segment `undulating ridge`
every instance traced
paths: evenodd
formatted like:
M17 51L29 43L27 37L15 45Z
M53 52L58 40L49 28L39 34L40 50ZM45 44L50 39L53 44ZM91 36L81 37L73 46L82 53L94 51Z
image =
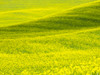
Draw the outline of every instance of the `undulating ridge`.
M13 33L22 34L22 36L24 32L26 34L24 35L32 33L36 32L34 33L43 32L58 31L62 31L62 30L64 31L75 30L73 31L81 29L95 28L100 26L100 2L96 1L98 2L93 3L89 4L91 3L84 5L86 6L83 6L71 9L72 10L68 10L62 13L55 16L56 15L53 15L49 17L35 21L27 23L22 24L15 26L3 27L0 29L0 33L4 33L4 35L7 30L7 33L5 34ZM33 34L32 34L33 36L35 35Z

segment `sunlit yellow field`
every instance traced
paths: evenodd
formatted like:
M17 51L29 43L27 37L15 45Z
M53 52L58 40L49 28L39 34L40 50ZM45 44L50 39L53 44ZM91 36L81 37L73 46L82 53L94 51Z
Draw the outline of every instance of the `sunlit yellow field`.
M27 9L32 12L28 12L25 8L19 8L21 9L25 9L20 11L19 10L11 9L8 11L2 10L5 12L1 12L0 15L2 14L6 14L7 15L2 15L0 19L1 21L5 21L5 23L2 22L0 27L0 75L100 75L100 2L99 0L97 1L92 2L88 1L80 2L78 3L83 5L81 5L68 9L66 9L66 11L64 6L62 7L61 14L58 9L39 9L37 8L36 10L32 9ZM34 11L35 11L39 13L33 13ZM17 23L18 18L20 18L18 22ZM87 4L83 4L81 3L85 3ZM66 2L66 0L65 1L62 2ZM14 21L11 20L14 19ZM6 21L9 20L9 22ZM65 7L68 8L70 7ZM9 11L12 10L14 11ZM19 15L21 16L16 16Z

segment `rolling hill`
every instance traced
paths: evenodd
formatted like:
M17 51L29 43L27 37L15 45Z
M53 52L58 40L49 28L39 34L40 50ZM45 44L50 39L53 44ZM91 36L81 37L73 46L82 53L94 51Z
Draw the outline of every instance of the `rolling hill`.
M35 20L45 16L51 15L51 14L59 12L59 10L62 11L72 7L76 6L80 4L89 3L87 2L96 1L94 0L49 0L51 1L45 0L37 0L39 1L35 0L20 0L14 1L16 0L12 1L14 0L0 0L0 27L9 26L19 24L21 23Z
M40 19L36 21L32 21L27 23L23 23L18 25L5 27L0 27L0 74L3 75L13 75L11 74L20 75L92 75L90 74L95 75L100 74L100 26L100 1L96 1L94 2L88 3L81 6L78 6L65 11L64 12L43 18Z

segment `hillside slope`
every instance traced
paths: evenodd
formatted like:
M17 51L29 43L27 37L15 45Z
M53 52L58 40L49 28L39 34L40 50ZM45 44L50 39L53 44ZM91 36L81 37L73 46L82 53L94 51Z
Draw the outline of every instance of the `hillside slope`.
M60 11L56 8L37 8L35 9L26 9L18 10L8 11L0 12L0 27L6 27L19 24L26 22L33 21L46 16L51 14L59 12ZM63 10L62 8L61 12Z
M16 0L12 1L14 0L0 0L0 27L11 26L11 25L15 25L26 22L32 21L48 15L50 15L54 13L60 12L66 9L82 4L94 1L96 0L37 0L39 1L35 0L20 0L14 1Z

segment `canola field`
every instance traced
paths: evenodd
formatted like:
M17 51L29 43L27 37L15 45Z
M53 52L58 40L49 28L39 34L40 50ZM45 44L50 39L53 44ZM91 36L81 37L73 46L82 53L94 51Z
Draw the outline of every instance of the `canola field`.
M53 15L38 19L38 20L20 24L10 26L6 26L0 27L0 75L100 75L100 1L96 1L77 6L67 10L63 11L62 12L57 14L53 14Z

